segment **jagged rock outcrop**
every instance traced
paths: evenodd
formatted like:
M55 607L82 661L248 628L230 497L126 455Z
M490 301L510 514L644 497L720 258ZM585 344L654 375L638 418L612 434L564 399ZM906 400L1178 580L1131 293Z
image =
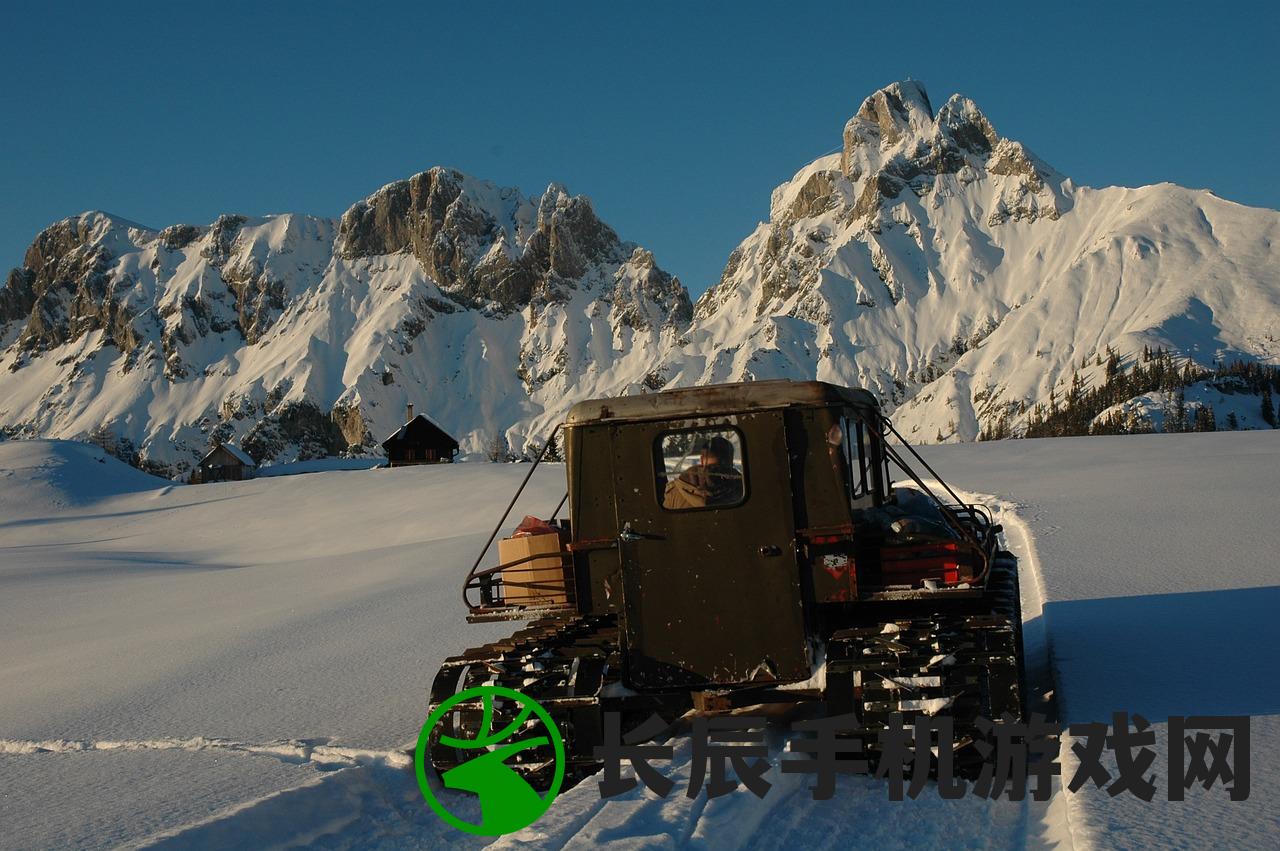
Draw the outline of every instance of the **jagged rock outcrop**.
M5 367L0 426L8 433L76 437L91 432L116 436L136 446L140 463L179 474L214 440L237 440L265 463L341 451L378 453L380 439L400 425L405 403L414 401L475 450L493 431L509 431L515 445L559 414L568 395L589 388L604 394L628 385L651 386L663 344L687 324L693 306L681 282L660 269L649 251L623 240L596 215L589 200L554 184L537 199L440 167L382 188L334 221L294 215L259 218L225 214L207 227L182 224L155 231L98 212L67 219L43 231L0 291L0 364Z
M138 346L138 335L133 326L133 316L126 304L126 297L135 282L128 274L113 276L107 273L113 259L110 247L94 237L105 227L103 216L87 215L60 221L39 234L26 253L23 267L11 272L0 295L0 324L23 323L17 335L18 346L23 353L37 352L74 342L90 331L102 329L111 344L126 354Z
M866 98L843 129L841 153L816 160L772 193L770 217L732 252L719 281L695 304L693 325L666 360L666 382L684 384L776 377L817 378L869 387L919 440L975 439L983 427L1004 421L1016 434L1018 418L1109 345L1125 353L1141 352L1143 345L1164 346L1200 359L1280 356L1280 291L1273 248L1278 216L1170 185L1130 189L1077 187L1019 142L1003 137L973 101L955 94L935 112L922 84L906 81L892 84ZM1224 259L1236 270L1229 278L1222 273Z
M413 254L444 295L464 308L485 309L504 315L534 304L564 302L583 276L600 266L617 267L626 262L633 247L625 246L611 228L600 220L586 197L571 195L554 183L535 204L513 189L499 189L446 168L436 168L389 185L344 213L339 227L338 250L344 258L353 259L406 252Z

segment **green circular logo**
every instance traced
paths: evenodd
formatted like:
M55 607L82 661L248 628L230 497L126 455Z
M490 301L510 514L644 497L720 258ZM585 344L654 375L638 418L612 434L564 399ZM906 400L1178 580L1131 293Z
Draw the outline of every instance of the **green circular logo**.
M415 752L415 771L419 787L427 803L443 820L462 831L483 836L496 836L522 829L535 821L548 809L561 788L565 771L565 749L560 732L549 713L533 699L512 689L493 685L483 685L464 690L443 702L431 712L419 735ZM438 742L449 747L483 752L442 773L441 780L445 788L469 791L479 796L482 816L479 824L466 821L449 811L428 782L426 765L432 732L457 705L479 700L481 719L476 739L461 739L441 733ZM555 762L552 783L545 795L541 795L506 762L520 751L551 744ZM512 701L520 708L514 718L498 731L493 730L496 701ZM531 715L536 716L546 733L516 739Z

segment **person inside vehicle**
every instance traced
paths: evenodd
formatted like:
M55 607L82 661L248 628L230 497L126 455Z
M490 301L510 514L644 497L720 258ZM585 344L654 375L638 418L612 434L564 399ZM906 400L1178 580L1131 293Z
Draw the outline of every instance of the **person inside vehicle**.
M734 445L723 436L717 435L701 442L697 447L700 453L700 463L690 467L667 484L664 492L663 507L670 509L684 509L710 507L736 504L743 499L743 476L734 466Z

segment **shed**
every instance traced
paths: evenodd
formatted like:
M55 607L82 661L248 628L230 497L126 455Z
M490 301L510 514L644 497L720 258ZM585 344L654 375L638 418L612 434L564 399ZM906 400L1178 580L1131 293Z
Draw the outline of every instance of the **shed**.
M240 448L230 443L219 443L199 462L197 470L199 483L226 481L236 481L253 478L257 470L256 464L251 457Z
M407 422L381 444L386 453L391 467L397 466L452 462L459 449L459 443L425 415L413 415L413 406L409 405L407 412Z

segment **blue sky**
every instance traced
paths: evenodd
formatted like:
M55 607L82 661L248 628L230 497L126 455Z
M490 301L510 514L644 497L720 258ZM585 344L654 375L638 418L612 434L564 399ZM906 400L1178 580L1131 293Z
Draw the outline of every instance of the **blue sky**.
M440 163L535 195L553 180L592 198L601 215L625 238L645 245L696 294L715 281L731 249L767 214L769 191L809 161L839 147L842 126L867 94L890 81L910 77L924 82L936 107L955 91L974 98L1002 134L1022 141L1063 172L1090 186L1174 181L1248 204L1280 208L1280 65L1280 5L1259 3L933 4L794 3L372 4L26 4L0 12L0 267L16 266L35 233L52 221L86 209L103 209L158 228L176 222L207 223L221 213L303 212L333 217L383 184Z

